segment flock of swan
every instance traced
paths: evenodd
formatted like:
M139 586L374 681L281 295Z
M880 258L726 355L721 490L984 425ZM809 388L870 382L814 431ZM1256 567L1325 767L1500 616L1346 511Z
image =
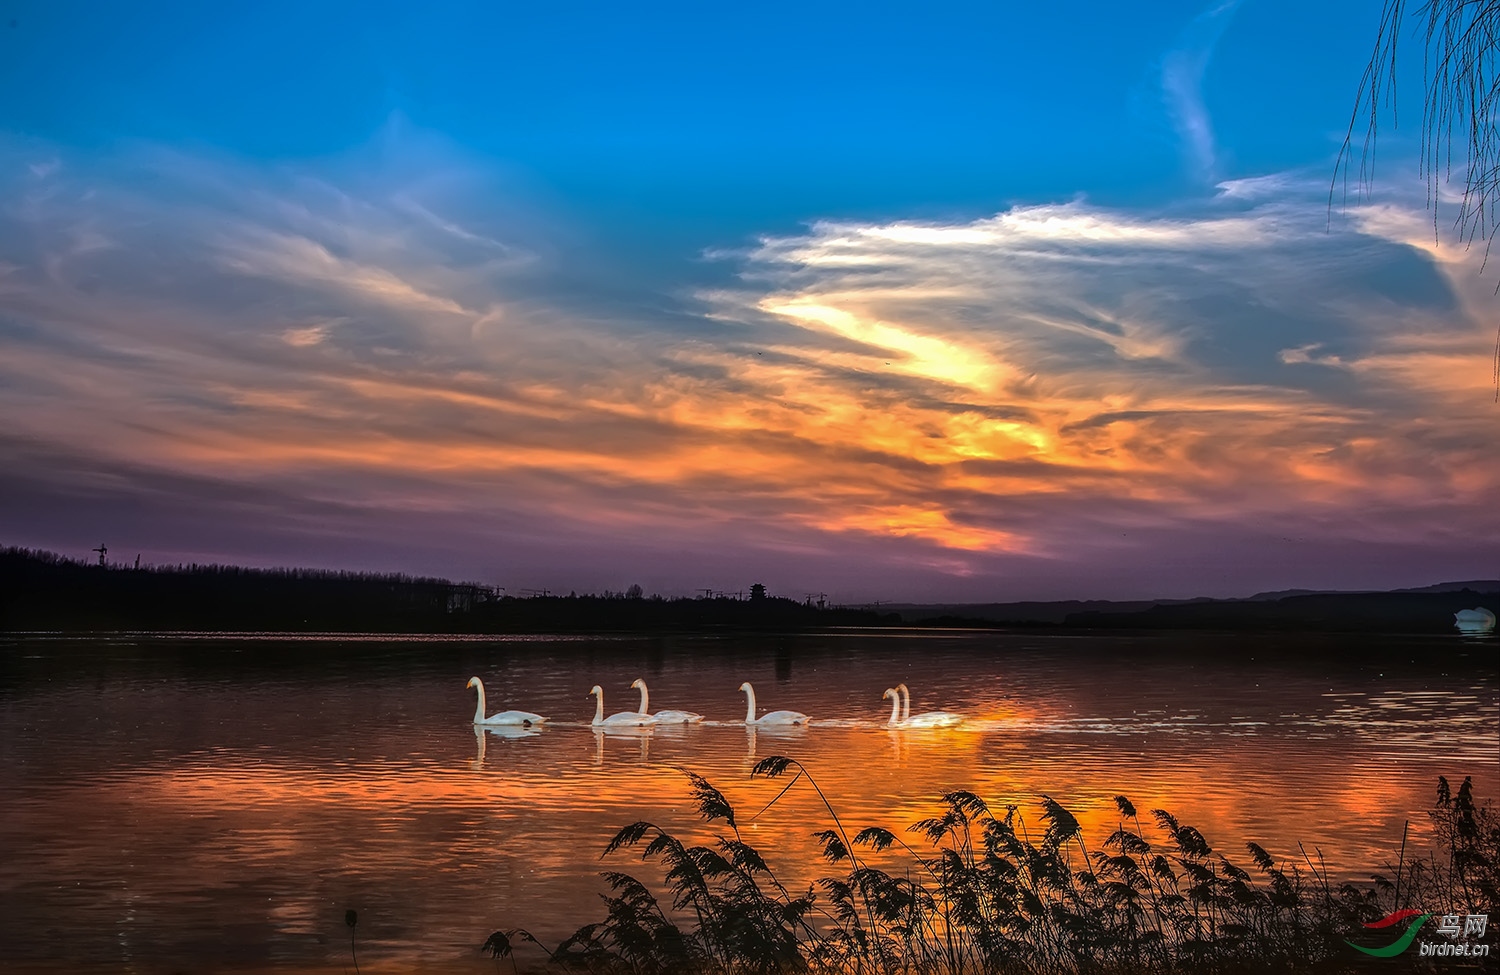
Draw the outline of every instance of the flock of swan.
M649 709L649 693L645 680L637 679L630 686L641 693L638 710L605 715L604 692L600 685L594 685L588 693L596 698L595 714L590 724L595 729L619 729L702 723L705 719L702 714L681 710L660 710L652 714ZM910 691L903 683L884 691L883 698L892 698L892 710L886 728L938 728L958 726L964 722L965 715L940 710L910 715ZM483 682L477 676L469 679L467 687L477 689L477 704L473 720L474 725L531 727L548 721L547 717L529 711L507 710L486 716L486 700ZM748 681L738 687L747 697L747 709L744 724L751 727L801 727L811 723L807 714L791 710L776 710L757 716L756 692Z

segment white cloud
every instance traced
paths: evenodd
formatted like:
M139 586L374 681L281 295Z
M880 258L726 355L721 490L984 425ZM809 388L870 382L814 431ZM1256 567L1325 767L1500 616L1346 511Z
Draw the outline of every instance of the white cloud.
M1168 107L1195 175L1206 182L1213 183L1218 166L1212 121L1203 97L1202 82L1216 46L1241 0L1221 0L1201 12L1183 31L1172 48L1162 57L1161 82Z
M443 217L461 209L398 184L351 192L334 182L177 159L172 191L60 168L59 191L0 214L8 263L0 290L0 409L17 437L110 471L123 463L170 473L155 481L294 485L301 496L381 513L372 533L401 518L410 538L443 512L472 519L476 547L507 531L585 533L605 547L680 539L705 559L736 551L819 553L853 578L919 570L983 580L998 572L1133 574L1149 537L1195 540L1183 581L1258 526L1293 523L1330 546L1361 537L1375 511L1407 545L1423 545L1460 511L1475 538L1500 538L1500 469L1472 444L1492 441L1494 410L1485 389L1494 339L1485 284L1471 281L1476 254L1438 261L1409 240L1417 208L1356 209L1330 233L1325 186L1296 173L1225 183L1214 197L1153 212L1100 207L1081 200L950 221L825 221L727 255L741 278L685 302L621 300L535 228Z

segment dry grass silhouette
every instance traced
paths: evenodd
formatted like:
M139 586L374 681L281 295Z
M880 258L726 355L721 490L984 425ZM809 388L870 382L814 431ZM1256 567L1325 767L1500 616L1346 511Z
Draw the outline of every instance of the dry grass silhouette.
M1147 828L1127 797L1116 797L1120 824L1091 852L1074 815L1046 795L1032 824L1016 804L995 808L970 791L944 794L937 814L910 827L915 847L881 826L850 832L824 797L830 827L817 832L827 864L841 871L797 892L788 889L742 836L733 805L704 777L685 771L700 818L723 827L713 845L687 845L656 823L635 822L617 832L604 853L633 849L665 867L666 905L638 880L620 871L607 873L606 917L580 928L553 949L540 946L549 969L605 975L827 973L882 975L1157 973L1338 972L1359 970L1359 958L1344 939L1360 937L1361 925L1402 907L1483 912L1495 908L1500 867L1500 826L1490 807L1476 805L1468 778L1455 794L1442 778L1432 819L1443 849L1414 864L1401 859L1366 886L1335 884L1304 850L1300 862L1279 862L1257 843L1246 844L1253 867L1245 870L1211 846L1204 834L1164 810L1152 810ZM770 805L801 781L823 795L804 765L779 755L756 764L752 776L790 779ZM537 942L523 930L496 931L483 947L497 959L511 956L514 939Z

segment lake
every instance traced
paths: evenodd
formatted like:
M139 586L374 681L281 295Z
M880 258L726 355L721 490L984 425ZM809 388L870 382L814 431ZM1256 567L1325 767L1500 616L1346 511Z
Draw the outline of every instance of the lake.
M623 870L654 882L660 871L628 851L599 859L617 828L643 818L701 842L715 832L697 821L681 768L707 776L736 805L745 836L790 886L823 875L812 833L832 823L805 781L768 807L786 783L749 777L757 759L783 754L801 760L847 826L901 829L933 813L942 792L965 788L1040 823L1038 797L1049 794L1078 816L1092 849L1118 824L1114 796L1126 794L1141 811L1165 807L1239 865L1254 870L1243 844L1258 841L1280 860L1309 859L1336 878L1364 878L1395 860L1409 820L1408 857L1423 847L1438 775L1473 778L1480 798L1495 797L1500 780L1500 683L1495 642L1446 637L1254 634L1109 634L867 630L828 633L486 638L233 636L0 637L0 914L0 956L7 970L352 972L345 910L358 910L357 957L362 973L495 971L477 948L495 928L525 927L550 943L602 915L600 870ZM591 685L604 687L608 713L637 707L632 679L649 682L652 707L698 710L709 723L619 735L594 733ZM961 728L889 731L882 691L901 680L911 686L914 712L943 708L969 717ZM475 733L470 676L485 680L489 711L520 707L552 718L536 733ZM753 682L761 709L795 708L813 717L811 728L779 734L747 730L741 681Z

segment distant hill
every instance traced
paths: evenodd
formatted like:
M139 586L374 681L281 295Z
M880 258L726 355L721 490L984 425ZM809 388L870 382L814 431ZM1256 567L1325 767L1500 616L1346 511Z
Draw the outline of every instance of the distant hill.
M1470 581L1441 583L1424 587L1398 589L1388 591L1398 593L1455 593L1467 590L1480 593L1486 593L1500 591L1500 580L1474 580ZM1382 590L1326 590L1292 589L1279 591L1258 593L1247 598L1253 601L1277 600L1295 596L1318 595L1356 595L1386 592Z
M1484 591L1444 585L1404 591L1349 593L1312 593L1275 598L1240 600L1217 600L1171 605L1158 605L1142 611L1086 611L1068 615L1064 622L1069 627L1124 629L1303 630L1381 632L1454 632L1454 613L1477 606L1500 607L1500 585L1483 581Z
M1425 587L1393 590L1402 593L1441 593L1460 592L1466 590L1484 593L1500 592L1500 580L1479 580L1475 581L1442 583Z
M975 604L882 604L882 608L899 613L906 622L922 625L969 626L1060 626L1090 628L1167 629L1292 629L1407 632L1453 632L1453 612L1481 605L1500 610L1500 580L1472 580L1390 591L1324 591L1300 589L1258 593L1246 598L1115 601L1029 601Z

